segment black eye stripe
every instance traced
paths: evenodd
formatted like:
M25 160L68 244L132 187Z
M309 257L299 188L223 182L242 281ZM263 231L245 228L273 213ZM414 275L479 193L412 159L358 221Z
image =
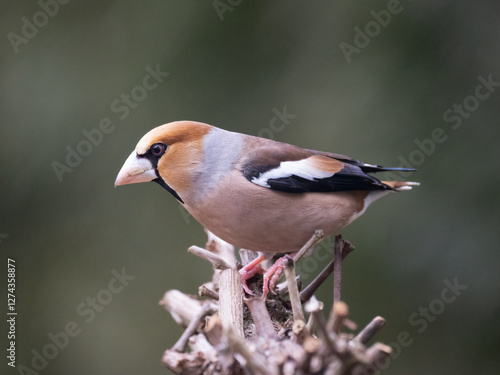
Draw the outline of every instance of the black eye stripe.
M156 143L151 146L147 152L141 155L138 154L137 157L141 158L145 158L150 161L155 171L157 178L152 181L156 182L174 196L180 203L184 204L184 202L173 188L170 187L163 179L160 175L158 171L158 162L161 156L165 153L167 149L167 145L160 143Z
M158 162L161 156L166 152L167 148L166 144L160 143L155 143L143 154L137 154L138 159L139 158L144 158L150 161L154 169L157 170ZM153 148L156 146L160 147L154 152Z

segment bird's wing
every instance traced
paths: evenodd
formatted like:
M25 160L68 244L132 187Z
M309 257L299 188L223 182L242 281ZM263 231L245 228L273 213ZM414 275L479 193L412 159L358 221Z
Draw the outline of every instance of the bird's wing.
M363 163L343 155L326 153L298 148L294 146L276 143L262 147L256 147L242 163L241 170L246 179L253 183L263 187L280 191L295 193L316 192L329 192L353 190L393 190L392 187L367 174L367 172L379 172L393 169Z

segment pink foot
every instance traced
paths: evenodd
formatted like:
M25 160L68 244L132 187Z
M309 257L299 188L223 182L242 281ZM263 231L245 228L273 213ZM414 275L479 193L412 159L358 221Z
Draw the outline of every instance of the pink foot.
M273 290L278 279L282 273L284 267L285 257L280 257L265 273L263 279L263 298L266 299L270 290L274 295L275 294Z
M260 264L264 259L265 258L261 255L245 266L239 271L241 275L242 279L242 285L245 292L250 295L256 295L249 288L246 282L246 280L252 278L255 274L264 272Z
M252 278L255 274L259 273L260 274L265 273L260 265L258 265L249 270L245 270L243 267L240 271L240 273L242 277L242 284L243 288L247 294L252 295L256 295L249 288L246 282L248 279Z

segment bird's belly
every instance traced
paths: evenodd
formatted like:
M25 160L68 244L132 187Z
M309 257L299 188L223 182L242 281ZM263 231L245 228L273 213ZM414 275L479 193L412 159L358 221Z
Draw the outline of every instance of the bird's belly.
M268 189L248 183L252 186L245 186L245 192L238 193L238 189L227 191L219 191L204 199L203 203L186 202L186 208L203 226L224 240L238 247L258 251L270 253L281 253L298 251L318 229L324 230L326 236L337 233L351 221L356 213L362 210L362 198L361 203L355 192L317 193L285 193Z

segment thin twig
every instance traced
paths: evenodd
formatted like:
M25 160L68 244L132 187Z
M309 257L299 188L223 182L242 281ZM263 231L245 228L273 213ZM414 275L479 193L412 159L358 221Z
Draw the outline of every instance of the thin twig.
M382 364L386 363L386 360L392 352L392 348L390 346L377 342L370 347L366 351L366 355L370 364L366 369L365 373L376 373L380 369Z
M266 362L259 353L253 352L249 350L248 346L243 339L236 334L230 329L226 331L226 336L228 341L228 345L231 350L241 355L246 361L246 365L256 373L266 375L273 375L277 374L277 371L272 369Z
M334 262L334 303L341 301L341 292L342 270L342 252L344 243L341 235L337 235L335 238Z
M334 302L331 312L329 320L327 324L327 329L337 334L339 334L344 321L348 314L348 307L343 301Z
M276 294L283 295L287 295L288 293L288 287L286 279L285 281L278 284L275 288L275 290ZM300 275L296 275L296 282L299 290L301 290L302 282Z
M308 319L307 326L308 331L312 333L316 331L316 320L315 316L317 316L312 312L319 312L323 310L324 306L323 302L318 301L316 297L312 295L312 298L306 303L305 308L306 312L310 314Z
M362 329L354 339L354 340L359 342L363 344L365 344L382 328L385 324L385 319L379 316L377 316L364 328Z
M214 347L220 344L223 332L221 320L218 315L212 315L207 321L204 329L204 333L208 340Z
M376 362L377 357L379 357L379 354L382 353L385 355L387 355L391 354L393 350L390 346L383 344L379 342L377 342L367 349L367 355L370 360L374 363Z
M305 322L306 321L298 319L300 320L295 320L292 327L292 330L295 336L295 341L300 344L302 344L305 338L309 336L309 333Z
M207 250L219 256L220 257L233 268L236 266L236 259L234 250L234 246L223 240L208 230L204 229L208 237L206 244L206 250Z
M239 252L242 265L245 266L259 256L257 252L245 249L240 249Z
M297 253L294 257L294 259L296 262L307 252L314 246L322 240L324 236L324 234L323 230L316 230L312 237L308 240L308 241Z
M303 346L305 353L304 358L299 366L303 373L308 374L312 373L311 368L311 361L314 354L318 352L318 351L321 346L321 341L311 336L309 336L304 339Z
M301 302L303 303L307 302L316 291L329 276L330 276L334 269L334 260L332 260L316 277L312 282L303 289L300 293Z
M223 258L218 255L200 247L196 246L192 246L188 248L188 253L195 255L210 262L212 264L213 268L223 270L231 268L231 267Z
M247 305L249 309L256 327L257 333L260 336L271 338L277 338L277 336L264 300L261 298L255 297L251 297L244 300L245 304Z
M321 333L328 349L330 353L334 353L337 351L334 342L334 340L336 336L334 333L330 333L327 329L326 326L326 322L324 317L320 311L314 311L310 313L314 316L314 320Z
M355 322L351 320L346 318L343 322L343 325L350 330L353 331L357 330L357 324Z
M285 273L287 281L288 286L288 290L290 298L290 302L292 306L292 309L294 321L301 320L305 322L304 314L302 308L297 284L295 274L294 260L287 254L285 257Z
M334 260L332 260L316 277L312 282L301 291L300 295L302 304L310 299L311 297L322 284L330 275L334 270ZM348 241L344 241L344 245L342 251L342 261L349 254L354 250L354 246Z
M198 295L201 297L207 297L213 300L219 301L219 293L216 292L210 289L204 285L203 285L199 287L198 291Z
M163 298L159 301L159 305L166 309L171 315L177 324L187 327L201 309L202 307L202 302L177 290L168 290L165 294Z
M200 322L201 322L204 317L208 315L213 311L210 303L206 302L202 306L201 310L197 314L191 321L186 329L178 340L171 349L181 353L184 349L189 339L196 331Z
M353 251L355 250L355 248L351 242L347 240L343 240L343 246L342 255L342 259L343 259L349 254Z

